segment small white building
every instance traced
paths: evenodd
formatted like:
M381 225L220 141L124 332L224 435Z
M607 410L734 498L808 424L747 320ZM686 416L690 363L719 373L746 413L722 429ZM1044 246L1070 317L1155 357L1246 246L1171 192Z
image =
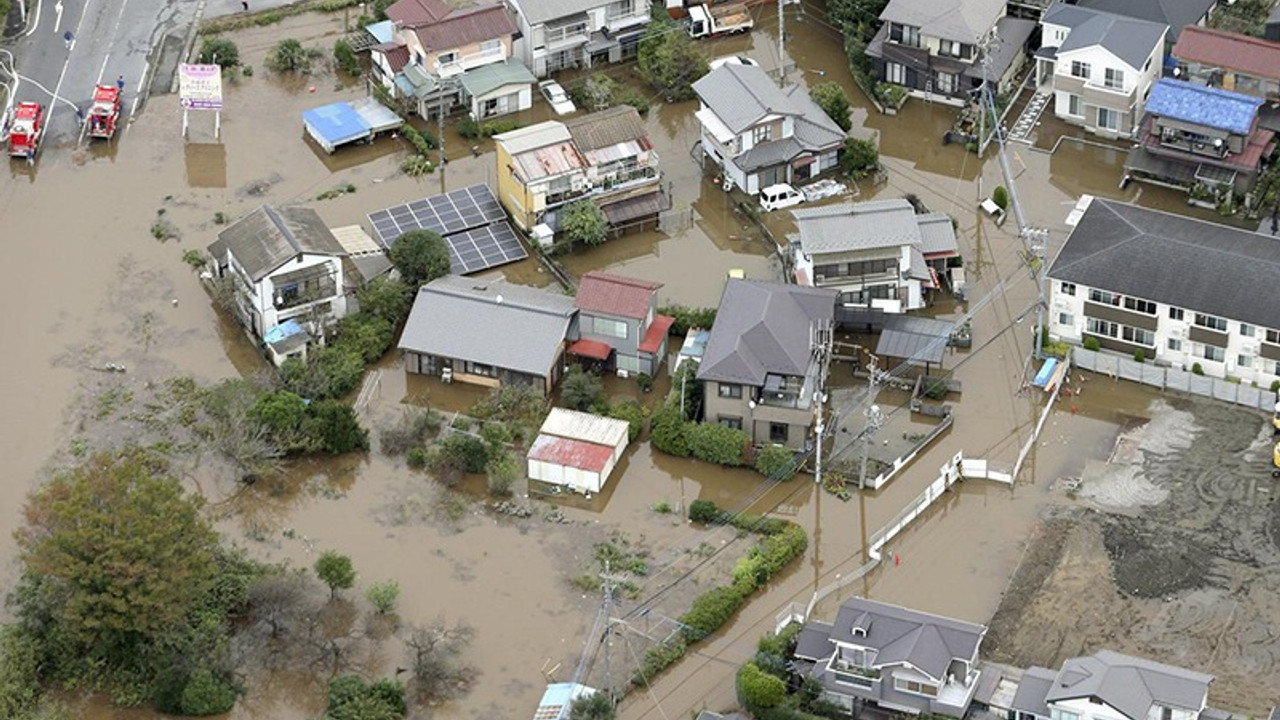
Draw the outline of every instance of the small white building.
M582 493L597 493L601 491L629 443L629 424L625 421L556 407L552 409L527 455L527 471L530 479L562 486Z

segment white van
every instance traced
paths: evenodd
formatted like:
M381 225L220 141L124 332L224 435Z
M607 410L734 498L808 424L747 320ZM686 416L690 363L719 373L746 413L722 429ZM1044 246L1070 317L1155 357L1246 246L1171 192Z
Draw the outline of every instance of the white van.
M766 212L789 207L802 203L805 199L803 194L790 185L785 183L769 186L760 191L760 202L762 209Z

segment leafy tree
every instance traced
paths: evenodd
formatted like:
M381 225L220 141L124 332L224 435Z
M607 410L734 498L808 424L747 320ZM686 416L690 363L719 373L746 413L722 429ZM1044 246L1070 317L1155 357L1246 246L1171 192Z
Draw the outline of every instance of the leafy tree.
M329 399L315 402L308 407L307 417L304 423L304 432L315 449L335 454L340 454L357 450L367 450L369 446L368 431L361 426L354 410L351 406L336 400Z
M874 141L870 139L848 138L845 142L843 152L840 156L840 165L845 174L855 179L864 177L879 165L879 153Z
M266 66L272 71L283 74L297 74L304 75L309 73L319 51L313 48L305 48L297 39L289 38L278 42L268 54L265 61Z
M330 679L328 703L325 716L325 720L396 720L405 716L407 712L404 686L398 682L384 679L369 683L354 674Z
M415 290L422 285L452 272L448 248L441 236L436 233L425 230L415 230L403 234L393 243L389 254L391 262L399 272L404 283Z
M786 694L786 683L780 679L762 671L753 661L749 661L737 673L736 681L739 700L749 710L777 707L785 698Z
M628 441L635 441L642 430L645 422L647 413L646 408L637 401L631 398L627 398L610 404L607 413L609 417L628 421Z
M300 442L303 423L307 419L308 409L305 400L299 396L286 390L281 390L262 394L248 411L249 418L267 428L275 440L284 448L291 448Z
M487 445L481 439L466 433L453 433L444 439L438 446L440 461L461 472L472 473L484 472L490 456L490 451Z
M379 614L385 614L394 609L398 601L400 590L397 580L393 579L371 585L366 591L366 598Z
M15 625L0 627L0 718L26 718L35 708L41 697L40 678L40 667L43 657L43 652L36 638Z
M647 27L638 49L638 73L669 102L677 102L691 99L695 96L691 85L709 71L708 60L695 46L688 34L681 31L674 21L659 14Z
M600 245L606 240L609 226L608 221L600 207L592 200L587 198L575 201L565 206L561 214L560 227L570 243L580 243L592 246Z
M200 512L200 499L187 496L162 459L138 449L114 455L97 454L81 466L58 476L29 499L25 509L25 524L15 533L23 566L22 582L12 599L20 616L50 650L51 675L91 682L101 681L114 672L135 666L148 650L185 623L215 585L217 537Z
M216 64L225 69L239 64L239 57L238 48L233 41L217 36L204 38L196 61L201 64Z
M193 674L182 691L179 710L182 715L191 716L205 716L225 713L231 710L237 700L237 691L230 684L207 669L202 668Z
M395 329L392 322L371 313L359 312L342 318L338 323L335 344L345 351L360 356L365 363L372 363L378 361L395 340Z
M487 486L490 493L496 496L509 496L516 481L521 477L524 470L520 461L510 452L502 451L494 456L488 463L486 468L487 476Z
M689 504L688 516L691 521L706 524L720 523L724 518L726 513L719 508L713 501L704 499L698 499Z
M345 39L340 39L335 42L333 52L335 65L343 72L352 77L358 77L361 73L361 66L357 55L350 44Z
M606 403L606 398L602 380L597 374L584 371L581 366L574 365L567 370L562 380L561 387L561 401L564 406L574 410L586 411Z
M616 708L612 700L607 693L598 691L588 695L582 696L573 700L570 706L568 720L614 720L616 716Z
M680 417L678 404L666 403L653 414L650 425L650 442L654 448L664 453L680 457L688 457L691 451L689 446L688 429L691 424Z
M330 550L324 552L317 560L314 566L317 577L331 588L331 597L336 597L337 590L352 588L355 582L356 574L350 557Z
M795 470L793 466L794 458L794 452L781 445L771 444L760 449L757 453L754 466L757 471L766 477L779 480L788 480L794 477Z
M809 91L810 97L840 128L846 132L850 130L852 126L850 102L842 87L834 82L825 82L813 86Z
M357 290L356 295L361 312L385 319L394 326L398 326L408 315L412 300L412 290L402 281L383 276L375 278Z

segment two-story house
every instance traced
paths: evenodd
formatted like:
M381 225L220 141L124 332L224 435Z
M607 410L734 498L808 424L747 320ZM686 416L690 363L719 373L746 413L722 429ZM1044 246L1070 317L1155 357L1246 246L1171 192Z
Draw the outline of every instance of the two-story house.
M1220 0L1076 0L1079 6L1165 25L1169 28L1166 40L1166 51L1177 41L1183 28L1206 25L1212 13L1220 5Z
M706 157L722 168L725 187L735 186L750 194L777 183L802 181L835 167L846 135L797 85L782 90L759 66L725 64L696 81L692 86L701 103L696 115L701 127L700 144Z
M440 0L399 0L387 8L386 14L393 27L392 40L371 47L371 58L376 76L395 94L411 103L420 116L427 117L441 111L447 113L457 106L466 106L473 117L479 119L530 108L532 101L533 75L512 55L518 29L515 14L502 2L455 6Z
M1146 104L1146 113L1138 135L1139 144L1131 150L1125 162L1126 178L1146 180L1193 189L1200 186L1219 196L1226 191L1247 192L1254 186L1263 163L1275 150L1275 131L1260 125L1261 98L1165 77L1156 83Z
M578 312L577 331L568 349L570 353L603 364L606 370L615 370L622 377L639 374L656 375L666 356L668 333L675 318L658 314L657 293L662 284L592 270L582 277L573 302Z
M1280 322L1274 309L1280 306L1280 245L1270 236L1100 198L1092 199L1049 268L1050 288L1049 336L1076 344L1091 338L1103 349L1132 357L1140 349L1148 360L1161 360L1188 372L1198 366L1204 374L1216 377L1233 376L1265 388L1280 377Z
M516 43L516 55L539 78L566 68L589 67L632 59L636 56L640 40L650 19L650 4L641 0L510 0L518 15L519 37Z
M966 715L982 674L977 665L979 647L987 629L983 626L912 610L855 596L841 605L834 623L809 620L799 635L795 655L799 671L822 682L824 699L852 713L855 702L871 703L886 710L914 714L943 715L960 718Z
M871 58L877 81L905 87L912 95L957 105L963 105L975 89L990 81L998 94L1009 90L1026 57L1025 48L1036 27L1035 21L1006 15L1007 0L958 0L940 4L935 0L891 0L880 15L881 27L867 46L866 55Z
M347 289L344 283L344 258L348 253L313 209L298 207L273 207L264 205L222 230L206 250L213 259L210 269L215 278L229 280L234 291L234 303L241 321L278 365L286 358L303 354L307 343L323 340L328 327L347 313ZM288 323L287 330L272 332Z
M497 158L499 199L518 225L527 231L543 223L555 231L559 228L558 211L563 205L587 197L600 205L612 226L621 227L658 214L661 204L659 157L637 112L631 106L619 106L576 118L566 123L547 121L494 136Z
M822 384L823 363L816 361L809 349L816 333L831 332L837 295L836 291L739 279L728 279L719 306L696 377L702 383L704 422L716 422L746 431L755 444L777 444L799 451L809 446L814 415L814 393Z
M1256 37L1198 27L1184 28L1171 53L1176 63L1175 74L1181 79L1262 98L1273 102L1280 101L1280 43Z
M1077 657L1066 660L1059 671L1038 667L1028 668L1023 674L1011 703L1016 720L1197 720L1207 707L1208 692L1213 676L1103 649L1090 656Z
M1054 3L1041 18L1042 46L1036 54L1036 85L1052 93L1056 116L1068 123L1084 127L1086 131L1110 138L1135 136L1142 117L1145 103L1155 81L1160 77L1167 27L1160 24L1063 3Z
M953 224L948 216L942 213L917 214L906 198L849 203L794 210L797 232L789 238L794 257L796 284L836 290L842 305L875 309L890 313L900 313L925 307L928 291L939 289L939 275L945 273L947 260L960 254Z

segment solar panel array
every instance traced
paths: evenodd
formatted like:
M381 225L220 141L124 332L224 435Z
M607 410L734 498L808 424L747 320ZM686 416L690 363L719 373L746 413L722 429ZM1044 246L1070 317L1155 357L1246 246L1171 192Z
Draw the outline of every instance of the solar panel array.
M508 222L497 199L487 185L477 184L466 188L385 209L368 215L380 244L389 248L400 235L413 230L429 230L441 235L450 249L452 270L457 274L469 274L526 258L527 254L514 229Z

